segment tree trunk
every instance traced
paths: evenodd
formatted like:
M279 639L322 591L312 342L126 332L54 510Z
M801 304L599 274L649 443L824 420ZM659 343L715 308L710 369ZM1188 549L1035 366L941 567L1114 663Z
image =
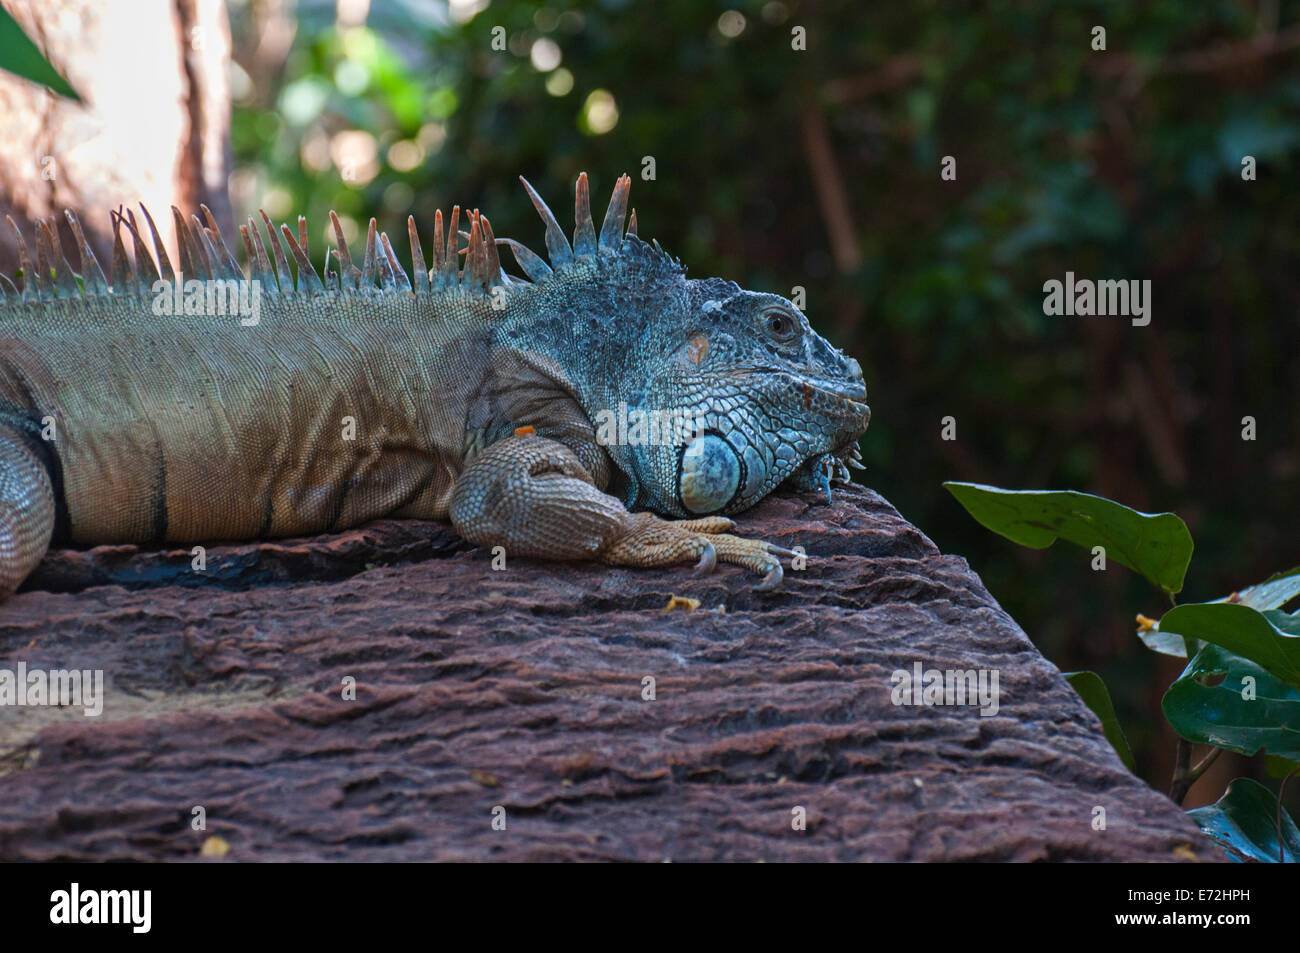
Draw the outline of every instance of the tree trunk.
M145 203L162 226L173 203L188 215L206 203L228 235L233 227L228 195L230 99L229 79L230 33L224 0L135 0L129 5L105 6L92 0L4 0L17 22L85 101L78 105L26 80L0 70L0 219L11 214L31 242L30 220L58 216L66 248L74 247L62 213L65 208L77 213L98 256L107 268L112 246L108 209ZM12 231L0 227L0 271L12 275L18 264ZM171 228L164 228L169 254L176 258Z

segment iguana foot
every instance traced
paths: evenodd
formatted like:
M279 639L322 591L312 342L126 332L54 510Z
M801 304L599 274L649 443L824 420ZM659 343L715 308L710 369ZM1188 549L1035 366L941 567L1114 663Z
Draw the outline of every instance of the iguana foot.
M768 591L779 585L783 578L783 570L777 555L795 556L792 551L764 541L743 538L725 532L734 528L734 522L724 517L708 517L690 520L669 521L647 513L633 514L624 534L599 556L603 561L615 565L646 567L674 564L692 558L697 559L696 575L706 573L713 569L717 561L739 565L764 576L755 587L756 591Z

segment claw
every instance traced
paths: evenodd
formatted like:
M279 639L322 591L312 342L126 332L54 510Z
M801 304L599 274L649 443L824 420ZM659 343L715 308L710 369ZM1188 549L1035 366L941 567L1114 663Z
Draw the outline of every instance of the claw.
M796 557L801 555L790 549L771 543L764 543L767 552L777 555L782 555L788 557Z
M692 573L693 576L700 576L709 574L715 569L717 561L716 550L711 542L706 542L705 547Z
M817 485L826 492L827 505L833 505L831 483L837 474L837 468L843 468L839 459L832 454L827 453L820 456L813 465Z
M754 591L761 592L772 591L780 585L783 579L783 569L779 561L774 563L773 567L766 573L761 581L754 587Z

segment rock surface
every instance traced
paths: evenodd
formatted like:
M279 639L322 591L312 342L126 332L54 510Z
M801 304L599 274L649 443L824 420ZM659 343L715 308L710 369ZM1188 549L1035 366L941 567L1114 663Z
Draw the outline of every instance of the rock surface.
M395 520L313 539L208 548L206 574L190 570L191 554L120 547L51 554L26 590L0 607L0 667L103 669L107 686L102 716L53 707L0 708L0 860L188 860L228 848L227 860L1052 860L1119 861L1214 860L1221 854L1172 803L1123 769L1092 715L959 557L944 555L876 493L852 486L829 508L814 494L771 498L741 521L741 533L805 548L811 558L773 594L753 593L753 578L733 566L693 579L688 567L652 572L513 561L501 572L443 527ZM1001 707L987 718L976 708L893 705L891 672L923 668L997 671ZM664 610L673 595L699 600L699 608ZM1106 831L1092 830L1095 807L1106 809ZM493 808L504 808L505 830L493 829ZM342 697L347 678L356 679L355 701ZM645 678L654 678L654 701L643 698ZM207 830L191 829L201 806ZM799 807L807 829L793 830Z

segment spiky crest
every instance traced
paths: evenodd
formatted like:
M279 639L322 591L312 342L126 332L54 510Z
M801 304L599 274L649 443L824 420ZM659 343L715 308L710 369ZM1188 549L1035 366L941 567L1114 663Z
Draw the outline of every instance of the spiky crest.
M179 271L186 279L257 280L270 295L308 295L335 292L370 295L462 293L481 296L500 284L545 283L581 261L598 256L652 256L681 271L679 262L639 241L635 209L627 221L630 178L623 174L616 182L599 234L592 217L588 177L580 173L575 188L575 227L572 247L547 204L521 175L520 180L544 224L548 262L515 239L495 237L489 219L476 209L468 213L469 232L458 232L460 206L453 207L445 233L441 209L435 213L432 262L426 262L414 218L407 217L414 281L399 264L386 233L377 233L375 219L370 219L362 267L355 265L338 214L329 212L337 245L327 250L324 274L318 274L309 259L307 219L299 215L296 235L285 223L278 232L266 212L259 210L271 252L251 217L239 229L248 264L242 268L225 240L211 211L205 206L188 220L175 205L171 210L177 241ZM154 245L152 253L131 210L110 210L114 254L107 277L73 212L64 211L78 251L80 272L73 269L65 254L56 219L36 221L36 262L32 261L21 230L7 217L15 236L21 277L16 282L0 274L0 300L38 301L60 298L151 295L154 282L177 280L153 218L142 204L140 208ZM497 246L509 246L527 280L512 277L503 270ZM130 254L122 237L123 227L129 234ZM280 237L289 245L287 256Z

